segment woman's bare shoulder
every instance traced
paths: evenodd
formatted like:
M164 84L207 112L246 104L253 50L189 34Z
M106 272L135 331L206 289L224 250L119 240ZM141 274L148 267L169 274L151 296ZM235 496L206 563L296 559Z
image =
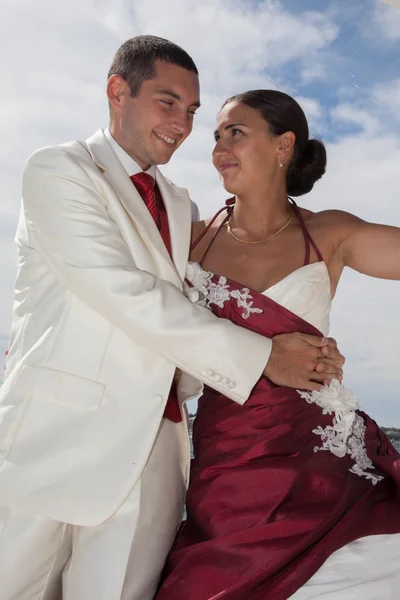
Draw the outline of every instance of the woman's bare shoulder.
M195 241L209 225L212 219L212 217L205 219L201 221L195 222L192 223L192 241Z
M316 226L320 225L326 227L353 227L363 222L360 218L351 213L337 209L329 209L315 212L304 208L300 208L303 218L305 222Z
M192 225L192 239L195 239L203 232L207 225L207 220L200 220L202 221L193 222Z

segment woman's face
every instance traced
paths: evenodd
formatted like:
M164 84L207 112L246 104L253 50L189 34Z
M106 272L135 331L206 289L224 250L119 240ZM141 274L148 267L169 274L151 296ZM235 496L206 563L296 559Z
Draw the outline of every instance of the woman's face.
M267 187L273 176L279 168L278 152L281 136L271 136L268 125L259 111L237 101L233 101L225 106L218 115L215 136L216 143L213 153L213 164L219 173L225 189L230 193L238 195L245 193L255 186L260 190Z

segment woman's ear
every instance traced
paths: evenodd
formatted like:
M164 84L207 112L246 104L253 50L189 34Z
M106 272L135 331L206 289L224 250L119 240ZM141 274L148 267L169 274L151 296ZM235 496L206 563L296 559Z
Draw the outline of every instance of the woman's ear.
M284 164L288 164L292 157L294 149L296 138L293 132L290 131L285 133L278 137L277 153L277 157L280 162Z

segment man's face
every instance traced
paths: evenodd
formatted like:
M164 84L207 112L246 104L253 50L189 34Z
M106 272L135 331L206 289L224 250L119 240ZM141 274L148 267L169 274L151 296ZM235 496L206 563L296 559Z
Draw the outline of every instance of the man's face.
M129 155L144 169L153 164L166 164L170 159L172 155L188 136L192 130L194 114L199 105L199 80L196 74L176 65L161 61L155 61L155 77L142 83L138 93L135 97L131 96L128 84L118 76L111 78L109 84L109 100L113 107L114 119L110 128L113 136ZM110 94L117 98L117 102L111 102ZM110 83L114 79L116 84Z

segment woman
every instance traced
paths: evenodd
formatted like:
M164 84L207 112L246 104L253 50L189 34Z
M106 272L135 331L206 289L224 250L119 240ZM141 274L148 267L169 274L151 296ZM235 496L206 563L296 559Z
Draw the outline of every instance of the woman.
M194 458L187 499L188 519L170 555L166 569L166 578L156 600L262 600L357 599L392 600L400 595L400 457L373 420L358 410L358 399L338 381L311 393L277 386L262 377L242 408L209 387L203 391L194 428ZM376 278L400 279L400 229L369 224L348 213L333 210L316 213L299 207L287 197L305 195L325 172L326 156L323 144L308 138L308 125L301 107L290 97L278 91L255 90L228 99L218 116L213 161L228 192L235 195L211 222L195 224L192 260L187 273L189 297L221 316L267 336L293 332L328 335L331 300L345 265Z

